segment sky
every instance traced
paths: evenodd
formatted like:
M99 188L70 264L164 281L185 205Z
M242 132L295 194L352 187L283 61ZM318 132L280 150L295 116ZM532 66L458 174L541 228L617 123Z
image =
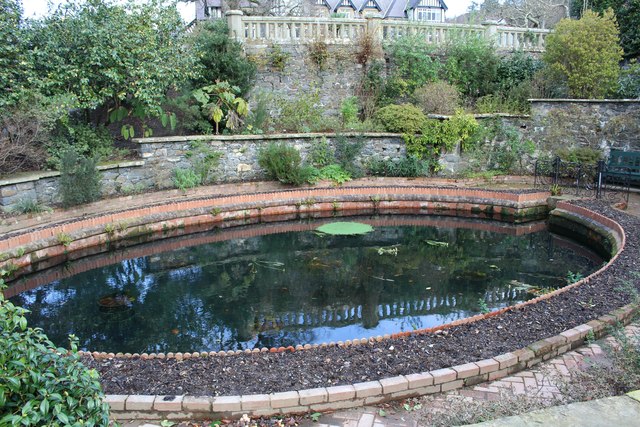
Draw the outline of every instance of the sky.
M22 0L24 15L26 17L40 17L46 15L48 8L47 4L57 5L63 2L65 0ZM449 18L457 16L465 13L472 2L472 0L444 0L448 7L447 16ZM193 3L180 3L178 6L185 22L189 22L193 20L195 15L195 7Z

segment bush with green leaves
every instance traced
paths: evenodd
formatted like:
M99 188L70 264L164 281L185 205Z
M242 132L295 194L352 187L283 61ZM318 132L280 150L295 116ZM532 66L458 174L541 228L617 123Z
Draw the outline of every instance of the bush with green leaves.
M302 167L302 159L298 150L294 147L282 142L280 143L271 143L266 147L259 151L258 160L259 165L264 169L268 177L279 181L285 184L298 185L302 185L312 179L313 172L311 169Z
M245 121L245 133L260 134L270 130L271 125L271 115L270 108L273 101L273 97L270 93L263 91L258 91L253 93L250 102L249 113Z
M19 214L31 214L38 213L47 212L51 210L51 208L39 202L38 203L38 199L25 197L21 199L12 207L11 212Z
M113 138L106 127L102 126L98 127L83 123L68 123L60 122L56 128L50 141L46 146L47 150L49 154L48 165L54 168L59 168L62 153L70 149L85 157L107 159L115 153Z
M427 118L420 108L410 104L403 104L401 105L389 105L378 110L376 114L376 121L380 123L388 132L414 134L419 132L426 122Z
M496 73L497 83L500 91L504 93L520 85L524 82L530 81L535 73L543 66L542 62L531 55L520 51L516 51L501 58L498 64Z
M70 336L71 349L57 348L39 328L29 328L25 316L26 310L13 304L4 298L2 291L6 285L0 275L0 357L0 426L63 426L72 425L95 426L109 426L109 405L103 401L104 397L96 371L88 369L83 365L77 352L77 338Z
M183 192L190 188L194 188L202 184L202 180L201 176L193 169L189 168L178 168L174 170L174 184Z
M219 165L223 153L214 149L206 143L201 141L193 141L190 145L190 149L185 154L185 156L191 164L194 173L199 177L199 181L197 185L208 184L212 182L215 177L215 170Z
M528 101L532 96L532 91L531 82L526 81L521 84L510 89L506 93L500 92L483 96L477 99L475 109L480 114L494 113L527 114L530 112L530 102Z
M346 171L338 164L331 164L318 169L313 181L322 180L328 180L333 182L338 185L340 185L347 181L350 181L352 178L350 174Z
M137 117L160 116L162 103L168 89L189 79L196 71L194 64L195 56L184 47L184 24L176 8L164 1L118 3L113 1L91 0L65 1L50 14L40 19L30 21L25 36L29 50L28 59L32 65L35 76L30 84L46 95L72 94L75 98L74 108L101 115L100 122L105 123L112 112L122 107Z
M496 88L498 68L500 61L496 53L495 47L487 39L471 35L451 38L444 48L444 55L446 59L442 74L445 79L456 86L464 96L474 99L492 93Z
M360 178L363 174L362 168L356 162L364 146L364 140L360 137L350 140L343 135L336 134L334 144L335 148L334 155L336 161L352 178Z
M428 175L431 170L430 164L428 160L420 159L414 155L409 155L399 160L372 158L367 164L367 168L368 174L373 176L396 177L419 177Z
M562 147L554 153L562 160L569 162L583 163L590 164L595 164L603 158L603 153L601 150L588 147L574 147L572 148Z
M60 170L59 191L63 206L68 207L81 204L88 203L98 200L101 196L101 178L97 168L98 158L87 158L80 155L73 150L67 150L62 155L60 161Z
M204 134L206 135L214 133L214 128L212 123L202 109L200 104L193 98L192 90L188 89L183 89L180 93L167 98L163 106L164 110L175 114L177 122L176 131L177 135Z
M288 132L312 132L324 129L325 125L325 120L323 117L323 109L320 104L320 96L317 90L299 94L293 99L282 98L276 101L276 104L279 109L279 113L276 122L279 129Z
M269 53L268 56L269 65L275 70L279 72L283 72L291 56L288 52L283 51L281 46L278 44L273 44Z
M29 57L29 48L26 35L27 29L22 14L21 0L0 0L0 7L0 40L4 40L0 45L0 108L4 109L8 106L15 105L22 97L23 92L30 84L30 80L35 77Z
M187 42L196 59L195 73L190 80L191 87L196 88L213 84L217 81L227 81L230 85L239 87L239 96L245 96L254 84L257 67L253 62L249 61L243 51L242 44L229 37L228 25L226 19L213 19L199 22L192 34L188 37Z
M457 110L455 114L448 119L444 120L428 119L423 126L419 134L402 134L406 145L407 155L427 162L431 173L437 172L442 169L439 161L440 155L444 152L451 151L459 142L462 150L469 150L473 140L472 136L474 135L478 126L477 122L473 116L465 113L461 110Z
M622 98L636 99L640 99L640 63L636 60L632 60L624 67L620 71L618 96Z
M227 81L216 81L214 84L205 86L191 92L195 100L200 104L202 111L208 119L214 122L216 135L221 130L220 125L222 123L224 130L233 131L237 129L242 125L244 117L248 115L249 111L247 102L237 94L241 93L239 87L230 85Z
M383 104L401 101L412 95L417 88L437 79L440 68L440 62L434 58L435 54L433 45L428 43L424 35L405 35L395 39L384 47L389 57L390 69L383 93Z
M448 119L443 120L431 119L427 119L421 129L419 135L409 134L404 135L408 153L415 156L420 159L428 159L438 155L442 151L451 151L460 142L462 150L468 150L472 140L471 136L475 133L478 126L477 122L473 116L465 113L461 110L457 110L455 114Z
M545 43L546 48L543 58L548 65L566 78L570 96L576 98L603 98L617 91L619 72L619 63L622 59L622 49L619 45L619 33L613 12L609 9L601 15L591 11L586 11L580 20L565 19L559 22L554 31L547 36Z
M328 142L326 137L323 136L320 140L313 140L312 144L309 151L308 162L313 166L317 168L321 168L332 164L335 160L334 154Z
M354 96L343 99L340 107L340 111L342 122L343 128L348 128L354 124L358 122L358 115L359 111L358 98Z
M467 154L467 158L469 165L467 173L475 173L485 171L495 171L501 173L520 173L524 171L526 158L535 152L535 145L531 140L523 138L516 128L505 124L498 118L495 118L482 123L470 137L471 142Z
M424 114L435 114L448 115L453 114L460 105L460 93L456 87L442 80L427 83L427 84L415 90L413 97L417 105L422 108Z

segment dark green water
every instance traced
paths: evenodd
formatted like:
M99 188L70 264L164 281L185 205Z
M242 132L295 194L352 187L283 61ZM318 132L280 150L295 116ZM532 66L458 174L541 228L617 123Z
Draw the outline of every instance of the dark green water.
M479 313L483 307L494 309L532 298L531 288L555 288L565 285L568 271L589 275L603 261L586 248L574 250L567 241L544 231L517 236L512 235L518 226L507 226L504 234L471 228L488 222L461 221L458 228L412 226L376 226L373 233L355 237L321 237L310 231L280 233L184 247L168 252L130 259L90 271L25 292L13 298L14 302L30 310L29 325L43 328L54 342L65 346L68 333L78 335L81 349L114 352L207 351L279 346L336 341L373 336L434 326Z

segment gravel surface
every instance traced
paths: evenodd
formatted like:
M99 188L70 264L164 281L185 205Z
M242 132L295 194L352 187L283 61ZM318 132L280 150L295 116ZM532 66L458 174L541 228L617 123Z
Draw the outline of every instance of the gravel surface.
M632 283L636 289L640 289L640 281L634 273L640 271L638 264L640 219L611 208L604 203L593 201L583 201L577 203L602 213L619 222L627 233L627 246L613 266L595 280L572 289L548 300L471 324L454 327L442 332L416 335L363 345L346 347L328 347L305 351L197 358L180 361L173 359L159 359L143 360L139 358L95 360L90 356L84 356L86 364L98 370L105 392L109 394L190 395L234 395L277 392L356 383L405 374L417 373L479 360L516 350L538 340L551 336L598 317L632 301L632 293L619 290L624 283Z

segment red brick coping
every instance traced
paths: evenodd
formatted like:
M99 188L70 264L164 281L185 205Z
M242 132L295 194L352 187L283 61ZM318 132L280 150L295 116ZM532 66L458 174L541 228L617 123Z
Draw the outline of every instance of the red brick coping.
M148 233L186 226L195 226L225 221L231 226L241 224L240 218L267 218L272 215L289 215L296 217L303 213L368 209L383 211L409 210L413 213L438 213L445 209L469 212L498 212L503 215L517 216L526 210L546 205L547 191L517 194L497 191L449 188L409 187L346 188L310 189L222 197L187 201L131 210L74 221L12 236L0 241L0 251L9 250L9 258L0 263L0 267L12 264L24 272L30 271L31 264L46 259L55 259L89 247L99 248L113 239L130 237L129 229L139 232L142 226ZM447 368L349 385L268 394L206 397L180 396L107 395L106 400L110 405L114 419L168 419L238 417L245 413L257 416L264 416L332 410L379 403L385 401L445 391L503 377L580 346L590 332L597 336L604 333L606 327L617 322L627 323L637 311L636 305L628 305L598 319L575 327L555 336L538 341L524 348L488 359ZM582 280L556 291L514 306L422 330L327 344L240 351L201 353L135 354L91 353L95 357L187 358L225 356L239 353L296 351L329 345L348 346L408 336L413 333L429 333L499 315L507 311L549 298L592 280L615 262L625 245L625 232L618 223L598 213L564 202L558 202L556 208L576 217L591 221L597 228L611 231L616 240L617 252L605 266ZM134 227L123 226L116 230L106 226L123 223L121 221L138 221ZM71 240L62 243L61 232ZM20 292L20 285L8 289Z
M254 416L275 416L287 414L335 410L382 403L386 401L442 392L505 377L576 348L583 344L586 337L592 334L596 337L603 335L608 327L620 322L627 324L638 311L637 305L630 304L592 321L582 324L551 337L533 343L523 348L487 359L432 371L399 376L355 384L276 393L233 396L163 396L141 395L107 395L106 400L110 405L114 419L213 419L221 417L239 417L243 414ZM617 244L617 252L605 266L582 280L556 291L511 307L453 322L449 324L414 332L394 334L394 337L408 336L412 333L428 333L500 314L510 310L547 299L594 279L614 263L624 249L626 238L624 231L618 223L604 216L584 208L560 201L555 208L580 218L589 220L599 227L609 230L614 234ZM380 337L335 344L339 346L363 345ZM211 354L175 354L177 358L207 357ZM275 351L296 351L292 347Z

